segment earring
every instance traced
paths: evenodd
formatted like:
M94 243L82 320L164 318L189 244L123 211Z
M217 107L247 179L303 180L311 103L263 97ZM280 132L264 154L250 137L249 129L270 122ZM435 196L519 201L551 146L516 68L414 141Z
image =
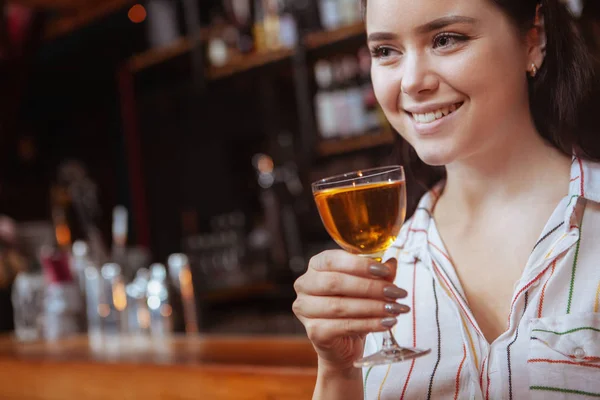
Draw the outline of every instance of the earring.
M529 73L532 78L535 78L538 72L538 69L535 63L532 63L530 68Z

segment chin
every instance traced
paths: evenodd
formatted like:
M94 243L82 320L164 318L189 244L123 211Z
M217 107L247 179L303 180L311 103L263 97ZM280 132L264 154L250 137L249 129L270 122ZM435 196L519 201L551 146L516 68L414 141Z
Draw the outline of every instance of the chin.
M426 164L432 166L444 166L450 164L456 160L457 156L456 152L451 148L447 146L441 145L422 144L418 144L414 146L418 156Z

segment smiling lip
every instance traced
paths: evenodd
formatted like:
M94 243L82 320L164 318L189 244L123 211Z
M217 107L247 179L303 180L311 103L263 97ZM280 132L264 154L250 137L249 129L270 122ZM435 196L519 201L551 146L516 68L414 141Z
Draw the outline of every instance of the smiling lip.
M438 132L441 125L454 119L455 115L462 107L465 102L459 102L455 103L436 104L418 107L413 107L405 110L410 117L417 133L421 135L429 135Z

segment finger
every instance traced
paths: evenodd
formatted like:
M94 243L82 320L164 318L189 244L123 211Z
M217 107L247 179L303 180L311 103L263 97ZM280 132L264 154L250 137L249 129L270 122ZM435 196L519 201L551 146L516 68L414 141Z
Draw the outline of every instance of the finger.
M323 252L312 258L309 264L310 269L321 272L327 271L334 272L339 272L361 277L372 278L380 278L393 281L396 273L397 265L397 260L393 258L389 260L384 264L380 263L368 258L357 256L341 250L332 250Z
M293 305L293 310L296 315L301 315L307 318L320 319L345 319L370 318L381 317L379 318L393 317L410 312L410 307L391 301L387 302L385 301L366 299L356 299L341 297L321 297L301 295L296 300Z
M407 297L407 292L389 282L377 279L373 279L363 278L336 272L322 272L320 273L307 276L302 279L297 280L295 286L297 293L315 296L334 296L356 298L362 299L366 298L383 300L390 299L396 300Z
M394 282L396 276L398 263L396 258L389 258L383 265L387 267L391 272L389 276L385 277L383 277L383 279L389 282ZM369 271L373 274L372 270Z
M374 332L383 332L393 327L397 322L396 318L391 318L349 319L326 319L320 320L312 319L308 319L303 322L305 326L309 340L317 345L326 345L332 343L333 341L342 337L364 335Z

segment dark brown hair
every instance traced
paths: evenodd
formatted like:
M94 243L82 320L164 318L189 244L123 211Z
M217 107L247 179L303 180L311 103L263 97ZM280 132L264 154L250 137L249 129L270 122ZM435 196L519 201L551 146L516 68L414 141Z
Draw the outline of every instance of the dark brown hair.
M536 127L542 137L565 154L571 155L575 152L583 158L596 161L600 160L600 144L593 126L583 126L581 109L585 109L591 98L593 71L593 65L584 41L581 36L571 15L564 5L558 0L490 0L509 16L521 32L525 33L534 26L538 5L544 21L547 38L545 60L536 77L529 80L530 107ZM414 149L401 139L395 151L406 169L408 189L412 191L409 207L409 216L413 213L419 198L437 182L445 176L445 168L428 166L419 159ZM365 12L367 0L361 0Z
M583 36L594 57L595 64L597 69L600 64L600 38L596 33L600 27L600 1L596 0L589 0L585 2L580 19L580 25Z

